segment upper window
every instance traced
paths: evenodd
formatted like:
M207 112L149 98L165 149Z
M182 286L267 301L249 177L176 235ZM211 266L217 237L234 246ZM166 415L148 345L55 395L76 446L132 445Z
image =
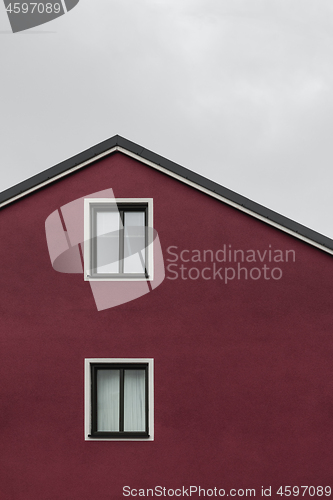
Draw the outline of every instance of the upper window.
M136 439L153 440L153 359L87 359L86 364L86 388L85 392L86 408L86 439Z
M143 280L152 279L152 261L153 257L152 248L152 199L85 199L85 243L84 247L85 279L124 280Z

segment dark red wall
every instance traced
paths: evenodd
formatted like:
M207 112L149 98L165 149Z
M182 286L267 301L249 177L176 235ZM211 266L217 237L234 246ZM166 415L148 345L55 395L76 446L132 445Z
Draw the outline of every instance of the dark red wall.
M0 346L1 434L0 499L28 500L89 499L121 499L124 485L134 488L179 488L194 485L204 488L256 488L258 497L262 486L272 486L273 493L281 485L332 486L333 410L332 322L333 261L331 256L134 160L117 153L1 209L1 286L0 290L1 326ZM217 250L226 244L235 249L295 249L297 262L276 264L284 271L281 280L234 280L226 284L219 280L171 280L167 278L151 293L118 307L98 312L89 285L81 275L59 274L52 269L46 243L44 224L48 214L72 200L111 187L116 198L152 197L154 201L154 220L166 259L168 246L174 245L181 249ZM155 359L155 442L84 442L83 359L91 357L147 357Z

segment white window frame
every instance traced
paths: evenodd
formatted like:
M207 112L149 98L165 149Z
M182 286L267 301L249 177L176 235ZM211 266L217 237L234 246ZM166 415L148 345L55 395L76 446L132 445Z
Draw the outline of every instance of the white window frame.
M85 441L154 441L154 358L86 358L84 362L84 437ZM141 438L120 438L116 437L108 438L90 437L91 427L91 415L92 411L91 404L91 364L97 364L99 363L103 364L142 363L148 363L148 417L149 437Z
M84 281L152 281L154 277L153 246L153 199L151 198L98 198L84 198L84 248L83 252L84 256ZM124 277L118 278L114 276L106 277L91 276L91 271L90 271L92 259L90 242L92 237L90 216L91 212L91 206L95 204L103 204L113 206L120 204L148 204L148 223L147 240L148 259L147 268L148 278L144 277L133 278L131 277Z

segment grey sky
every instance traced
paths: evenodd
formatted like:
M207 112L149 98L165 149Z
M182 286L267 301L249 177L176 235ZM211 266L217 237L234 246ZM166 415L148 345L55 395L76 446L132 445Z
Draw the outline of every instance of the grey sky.
M303 224L332 237L331 202L333 144L331 133L333 122L333 3L325 0L81 0L73 10L52 22L22 33L11 34L4 6L0 4L1 110L0 191L117 133Z

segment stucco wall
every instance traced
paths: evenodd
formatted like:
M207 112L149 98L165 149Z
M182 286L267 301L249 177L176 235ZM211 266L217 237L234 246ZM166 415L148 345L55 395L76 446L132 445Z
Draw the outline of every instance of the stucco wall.
M139 489L160 486L173 489L195 485L204 488L255 488L258 497L262 487L272 486L273 493L281 485L329 485L332 478L333 426L332 309L333 261L329 255L121 154L116 154L1 209L1 285L0 289L1 467L0 499L42 499L121 499L124 485ZM147 197L154 199L154 225L159 235L165 259L171 258L166 249L170 246L192 250L231 248L247 250L295 250L296 261L276 263L283 273L281 279L233 279L226 284L221 279L171 280L168 270L164 282L152 292L132 302L98 312L89 285L81 275L56 273L52 268L47 250L44 225L48 214L74 199L111 187L118 198ZM83 372L84 358L155 358L155 442L85 442L83 435ZM264 266L262 262L245 264L248 268ZM204 268L205 263L193 263L187 267Z

